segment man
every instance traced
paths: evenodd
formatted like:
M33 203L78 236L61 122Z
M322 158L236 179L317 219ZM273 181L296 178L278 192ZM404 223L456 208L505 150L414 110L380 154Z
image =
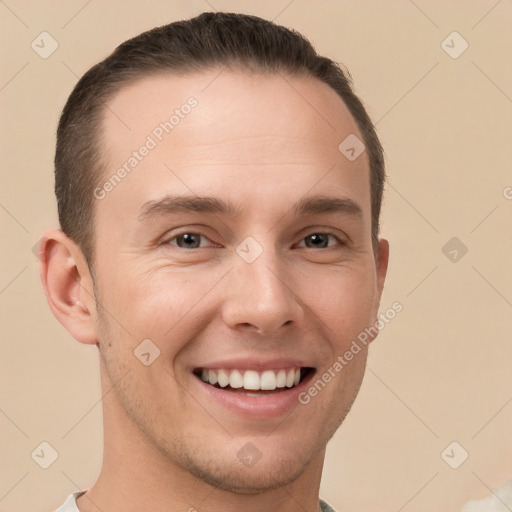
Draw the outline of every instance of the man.
M343 72L330 60L319 56L301 35L256 17L223 13L204 13L198 17L151 30L122 44L113 54L87 72L70 95L59 124L56 155L56 190L61 228L46 232L41 243L41 276L50 308L76 340L99 347L103 395L104 451L101 473L92 488L72 494L59 511L271 511L283 512L333 510L318 497L326 445L350 410L363 379L368 343L378 334L375 325L388 262L388 242L378 238L384 171L382 149L371 122ZM341 359L363 332L369 333L349 360Z

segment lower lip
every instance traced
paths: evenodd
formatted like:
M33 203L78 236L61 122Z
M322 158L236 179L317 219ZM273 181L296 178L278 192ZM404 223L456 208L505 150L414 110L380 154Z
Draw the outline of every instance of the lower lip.
M306 389L316 371L311 371L298 385L273 394L262 394L258 396L249 396L239 392L230 391L210 385L195 375L192 376L194 381L198 384L201 390L206 393L212 399L224 407L242 416L255 419L262 419L278 417L288 412L293 408L301 405L298 398L301 392ZM248 389L247 393L252 393Z

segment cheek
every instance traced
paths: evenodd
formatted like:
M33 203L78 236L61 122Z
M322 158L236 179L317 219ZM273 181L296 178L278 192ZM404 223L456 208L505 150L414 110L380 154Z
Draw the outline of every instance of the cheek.
M336 339L336 343L343 344L349 343L363 330L371 324L375 302L375 280L366 268L357 269L341 269L337 272L332 273L327 277L316 281L318 286L305 288L303 297L308 297L307 303L314 309L316 317L324 327L326 336L331 339Z
M119 265L102 275L102 303L110 315L109 324L113 320L121 326L120 335L126 338L129 333L131 351L145 339L150 338L167 357L176 355L197 334L222 311L224 291L229 287L229 277L225 278L225 268L171 268L145 272L128 271L128 266ZM370 324L374 308L376 284L372 267L368 262L363 261L356 263L352 262L342 266L312 266L306 271L291 272L286 276L289 286L297 296L296 300L304 305L304 324L298 327L303 329L318 328L326 339L335 339L338 344L348 343Z
M198 305L204 297L206 293L216 282L215 273L202 274L193 279L190 270L186 273L174 270L154 272L128 277L130 273L112 272L102 280L102 303L109 313L108 324L117 324L120 337L131 339L129 343L131 351L144 339L151 339L165 355L169 356L178 352L194 334L194 330L201 325L197 316L200 309Z

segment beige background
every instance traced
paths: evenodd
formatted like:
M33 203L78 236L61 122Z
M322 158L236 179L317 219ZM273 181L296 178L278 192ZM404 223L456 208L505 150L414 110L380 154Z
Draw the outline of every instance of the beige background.
M102 451L101 400L96 350L76 343L51 315L41 290L33 247L43 229L56 224L52 163L58 114L78 77L122 41L152 27L214 9L253 13L299 30L312 40L319 52L344 63L351 71L358 92L366 102L386 149L389 177L383 215L383 234L391 243L391 259L382 312L398 299L405 307L373 344L361 393L343 427L329 445L321 493L339 511L458 511L469 498L480 498L512 477L512 345L510 341L512 296L511 238L512 74L510 63L512 40L512 4L509 0L453 1L244 1L61 1L47 2L7 0L0 2L2 53L0 84L2 185L0 191L1 254L0 305L2 327L0 408L1 450L0 511L48 511L59 505L71 491L89 488L99 471ZM45 471L32 460L31 452L44 440L58 451L58 459ZM60 44L56 52L44 60L30 46L42 31L48 31ZM449 467L440 454L454 440L470 454L458 470ZM455 30L470 44L460 58L452 59L440 45ZM441 249L454 236L469 249L459 261L451 262ZM447 42L457 50L461 45L452 39ZM451 459L461 457L458 447Z

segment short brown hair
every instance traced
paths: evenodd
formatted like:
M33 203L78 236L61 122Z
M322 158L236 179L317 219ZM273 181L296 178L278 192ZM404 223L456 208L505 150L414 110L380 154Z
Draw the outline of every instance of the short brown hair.
M164 73L181 73L207 70L219 67L229 67L257 72L266 72L315 77L328 85L342 98L355 120L363 138L370 164L372 239L374 252L377 246L380 214L385 174L383 151L373 125L361 101L354 93L350 76L335 62L317 54L310 42L297 32L258 17L244 14L206 12L192 19L174 22L145 32L123 43L109 56L86 72L73 89L65 105L58 125L55 161L55 191L61 229L80 246L91 268L94 258L93 230L94 216L94 190L104 174L101 150L101 124L106 102L120 89L127 84L148 75Z

